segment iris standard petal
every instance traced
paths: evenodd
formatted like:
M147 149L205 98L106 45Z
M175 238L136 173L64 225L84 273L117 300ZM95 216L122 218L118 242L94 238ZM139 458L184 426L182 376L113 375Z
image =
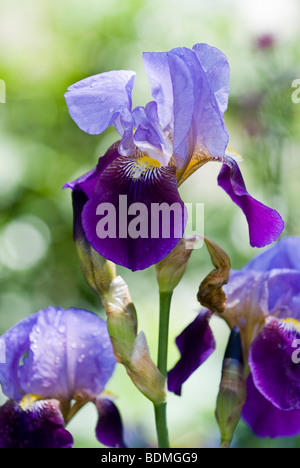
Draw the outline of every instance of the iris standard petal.
M90 312L76 309L70 309L66 310L50 307L39 312L37 321L30 334L30 346L28 350L28 355L24 358L23 365L19 368L21 386L25 393L35 394L45 398L49 397L65 400L69 400L76 395L96 395L104 390L105 385L112 374L116 363L107 331L106 323L95 314Z
M30 408L24 410L16 403L10 400L0 407L0 448L72 448L73 444L73 439L70 433L64 427L64 420L60 411L58 400L52 400L37 401L32 404Z
M249 356L249 363L255 385L265 398L278 408L288 410L295 409L300 410L300 367L298 363L294 362L293 355L295 348L293 344L295 340L299 340L300 335L292 324L273 318L268 321L252 344Z
M96 436L99 442L109 447L120 448L126 448L123 437L123 426L121 417L117 407L109 398L99 397L95 402L98 412L98 420L96 428Z
M187 217L185 208L178 192L175 169L171 167L149 167L143 166L143 156L141 159L120 157L112 162L100 176L92 199L84 206L82 214L82 223L87 238L94 249L101 255L117 264L136 270L147 268L165 258L180 240L183 234ZM147 156L145 161L149 163Z
M133 124L131 114L131 109L132 103L131 96L135 75L134 71L120 70L118 71L112 71L103 73L86 78L70 86L65 96L66 102L71 116L80 129L90 134L99 134L105 131L108 126L114 125L116 129L123 138L123 145L129 147L132 142L132 136Z
M145 52L143 55L143 62L151 87L152 95L158 106L158 115L163 130L173 125L173 93L168 56L168 52Z
M300 267L300 237L285 237L281 239L273 246L269 248L265 251L251 260L243 269L246 270L250 270L267 271L273 269L291 269L299 271Z
M173 369L168 372L168 389L177 395L181 395L182 387L183 384L197 368L205 362L215 349L215 341L209 325L209 322L211 315L210 311L206 310L200 312L196 318L176 339L176 343L181 355L179 360Z
M218 103L220 111L221 111L223 115L227 108L230 88L230 69L228 61L225 55L217 48L204 43L200 43L193 46L192 50L195 52L200 63L206 74L210 86L214 93Z
M191 157L193 153L201 152L204 147L211 157L218 158L222 158L228 145L229 136L224 121L222 112L220 110L219 103L211 86L206 73L195 52L185 48L180 49L175 49L174 53L183 60L187 67L193 84L194 104L192 124L188 135L187 142L189 147L188 153ZM180 112L176 112L174 108L174 139L175 141L176 128L180 128L183 118ZM174 80L176 76L176 69L174 69ZM182 101L186 108L189 103L184 104L184 100Z
M37 320L37 314L33 314L20 322L3 334L1 338L5 344L5 362L0 362L0 382L2 386L3 393L9 398L16 400L22 398L24 392L20 384L19 377L19 370L20 362L29 349L30 343L29 335Z
M195 92L193 78L190 70L185 62L185 58L179 55L180 48L179 50L174 50L169 53L169 63L171 78L173 93L173 117L174 121L173 140L173 152L176 158L178 168L181 168L186 162L192 151L190 146L194 147L194 138L192 142L187 141L188 135L191 130L195 108Z
M189 161L193 154L205 150L213 157L223 158L228 142L228 136L223 117L227 102L229 87L229 68L223 54L215 48L200 43L192 50L185 48L177 48L164 53L147 53L143 55L144 63L152 89L152 94L158 105L158 114L164 129L168 124L173 130L174 154L179 168Z
M227 157L218 176L218 183L227 193L236 204L241 208L245 215L249 226L250 243L252 247L262 247L275 241L280 235L284 228L284 223L279 213L256 200L247 192L241 173L237 164L232 158Z
M269 437L273 438L278 437L291 437L300 433L300 410L281 410L276 407L262 395L254 385L252 375L250 374L247 380L247 398L242 413L242 417L258 437Z

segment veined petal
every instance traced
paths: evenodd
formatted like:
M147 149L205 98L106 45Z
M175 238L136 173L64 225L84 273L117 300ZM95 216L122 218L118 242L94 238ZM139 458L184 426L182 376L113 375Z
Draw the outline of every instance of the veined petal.
M223 114L227 110L230 87L230 69L228 61L225 55L220 50L205 43L193 45L193 50L196 54L198 59L206 74L210 86L214 93L219 105L220 110Z
M160 167L159 163L146 156L140 158L130 157L121 157L113 161L100 176L92 199L87 202L83 209L82 216L82 223L87 238L94 249L101 255L115 263L134 270L144 269L166 257L180 240L183 234L187 218L185 207L178 193L175 169L171 167Z
M223 54L215 48L202 44L198 44L191 50L184 48L173 49L164 53L147 53L143 55L144 63L152 88L152 94L158 105L158 114L163 128L173 128L174 155L179 169L189 162L194 153L206 152L212 157L223 158L228 142L228 133L224 124L223 115L227 105L229 86L229 69L228 64Z
M64 420L60 411L58 400L52 400L35 401L28 410L24 410L16 403L10 400L0 408L0 448L72 448L73 444L73 439L70 433L64 427Z
M300 433L300 410L280 410L264 397L254 385L252 375L250 374L247 380L247 398L243 408L242 417L258 437L269 437L273 438L278 437L291 437Z
M109 398L99 397L95 402L98 412L98 420L96 428L96 435L99 442L109 447L120 448L126 448L123 437L123 426L121 417L117 407Z
M163 130L173 124L173 92L168 57L168 52L160 52L156 53L146 52L143 55L143 61L146 72L151 85L152 95L158 106L158 114Z
M191 72L184 59L184 58L176 54L180 51L176 49L169 53L169 64L172 83L173 95L173 109L174 119L173 142L173 152L176 159L178 168L181 168L186 162L190 153L191 157L192 150L189 148L190 142L194 148L194 140L191 142L186 140L191 129L195 107L195 86Z
M263 328L253 343L250 350L249 363L253 378L254 384L266 399L279 409L290 410L300 409L300 367L293 357L295 351L295 343L299 345L300 334L293 325L293 321L289 323L272 317Z
M176 343L181 355L179 360L173 369L168 372L168 389L177 395L181 395L182 387L183 384L197 368L205 362L215 349L215 341L209 325L209 322L211 315L210 311L206 310L200 312L196 318L176 339Z
M209 78L198 58L196 52L185 48L175 49L171 52L181 59L185 64L188 69L193 90L193 99L194 103L192 121L189 133L186 142L188 149L188 159L204 147L212 157L219 158L224 156L229 138L220 107L213 88L210 83ZM183 124L184 114L181 110L177 113L174 104L174 143L176 139L176 134ZM180 94L183 107L187 112L187 106L190 106L189 99L185 102L184 97L186 92L188 98L191 91L191 85L185 92ZM171 71L173 70L172 79L177 80L176 76L177 72L175 66ZM182 146L174 144L175 155ZM180 156L184 157L184 153ZM179 94L179 89L176 93Z
M224 189L234 202L241 208L245 215L249 226L250 243L252 247L263 247L275 241L280 235L284 228L284 223L279 213L256 200L248 193L237 163L231 157L226 157L218 178L218 184Z
M132 143L132 138L133 124L131 114L131 96L135 75L134 71L120 70L118 71L112 71L103 73L86 78L70 86L65 96L70 115L80 129L90 134L99 134L105 131L108 126L113 125L122 137L122 145L129 148Z

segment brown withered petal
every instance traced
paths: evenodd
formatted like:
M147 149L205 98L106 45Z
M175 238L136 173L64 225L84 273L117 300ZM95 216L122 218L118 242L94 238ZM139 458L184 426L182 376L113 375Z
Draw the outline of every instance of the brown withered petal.
M221 287L228 282L231 265L228 255L215 243L204 236L204 241L210 255L212 263L215 267L215 269L209 273L201 283L198 291L197 298L201 305L207 308L213 312L222 313L225 308L226 296Z

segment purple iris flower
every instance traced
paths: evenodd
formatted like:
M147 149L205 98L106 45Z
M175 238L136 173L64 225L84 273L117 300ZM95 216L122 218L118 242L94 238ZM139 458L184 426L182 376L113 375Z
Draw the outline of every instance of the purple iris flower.
M300 256L300 237L288 237L281 240L271 248L252 260L241 271L232 271L229 282L224 288L227 298L225 311L220 315L228 324L231 329L237 326L241 336L247 382L247 398L241 415L259 437L267 437L292 436L300 433ZM168 386L171 391L180 394L183 383L214 350L215 344L209 324L211 312L204 309L192 324L187 327L177 339L181 357L169 374Z
M73 415L87 402L93 402L99 414L96 430L97 439L105 445L113 447L124 447L122 424L118 410L109 396L104 393L105 386L113 373L116 362L113 353L105 322L96 315L84 310L73 309L64 310L59 308L49 307L26 318L7 331L1 338L5 351L5 359L0 360L0 381L3 392L9 399L0 409L0 448L71 448L73 444L72 435L64 428Z
M111 71L86 78L70 86L65 96L71 117L82 130L90 134L101 134L112 124L121 137L99 160L97 167L87 174L64 186L73 189L73 198L75 225L75 238L84 236L97 252L113 262L135 270L144 269L166 257L182 237L187 219L185 208L178 191L178 186L197 169L209 161L222 162L218 183L245 213L249 226L251 246L261 247L275 241L282 232L284 225L279 214L254 199L249 195L237 164L231 152L226 151L229 137L224 121L224 113L227 109L229 90L229 66L225 55L217 49L206 44L196 44L192 49L178 48L165 52L143 54L144 65L149 79L154 100L143 107L132 108L132 92L135 75L134 71ZM164 228L161 218L168 215L168 229Z

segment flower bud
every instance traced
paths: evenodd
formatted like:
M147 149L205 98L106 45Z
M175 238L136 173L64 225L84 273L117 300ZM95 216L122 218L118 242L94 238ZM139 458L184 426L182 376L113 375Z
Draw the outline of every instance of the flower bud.
M229 448L237 425L240 419L242 410L246 397L246 387L244 375L244 371L241 342L239 330L236 327L232 329L223 362L222 375L215 413L221 436L221 447L225 448Z
M194 248L195 243L198 242L199 238L198 236L184 236L180 241L170 253L167 257L158 263L155 268L156 272L157 281L159 285L160 292L172 292L179 283L183 276L185 272L189 259Z
M155 404L159 404L164 402L166 398L166 380L151 359L145 335L141 332L137 335L137 318L136 311L131 299L127 284L119 275L112 281L109 291L103 295L103 302L107 317L107 325L115 356L118 362L123 364L128 374L133 382L140 391Z
M166 398L166 380L151 359L145 336L140 332L137 336L137 314L126 283L121 277L116 275L116 269L115 264L109 261L97 253L87 240L82 225L81 216L82 210L87 198L83 191L78 189L73 191L74 229L74 238L83 274L91 289L100 296L107 318L107 326L115 357L117 361L123 365L133 382L144 395L156 404L164 402Z

